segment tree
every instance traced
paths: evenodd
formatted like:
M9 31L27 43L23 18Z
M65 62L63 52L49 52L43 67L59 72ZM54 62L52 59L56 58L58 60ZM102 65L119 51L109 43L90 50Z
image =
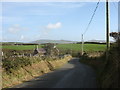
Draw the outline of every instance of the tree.
M110 35L112 37L117 41L120 39L120 32L111 32Z
M59 55L59 51L56 47L55 44L49 43L46 44L45 43L43 48L46 50L47 55L53 56L56 55L54 56Z
M120 50L120 32L111 32L110 35L112 37L115 39L118 45L119 52Z

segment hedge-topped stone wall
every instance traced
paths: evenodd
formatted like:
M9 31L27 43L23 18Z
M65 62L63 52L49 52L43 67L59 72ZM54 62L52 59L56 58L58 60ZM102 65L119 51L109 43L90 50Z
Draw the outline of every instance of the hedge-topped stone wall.
M53 60L41 60L38 62L34 63L31 65L26 66L22 67L17 70L11 70L11 73L7 74L7 72L3 70L2 77L2 88L12 87L12 86L25 82L23 81L27 81L36 77L45 74L43 73L47 73L54 70L55 69L61 66L69 61L72 57L69 55L67 57L66 55L63 59Z

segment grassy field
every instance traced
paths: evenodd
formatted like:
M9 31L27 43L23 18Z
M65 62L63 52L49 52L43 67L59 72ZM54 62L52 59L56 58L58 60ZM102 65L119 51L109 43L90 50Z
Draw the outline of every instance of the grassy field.
M84 51L105 51L106 47L106 45L98 44L84 44ZM7 49L18 50L31 50L35 48L35 45L18 45L20 46L14 45L6 45L2 46L3 49ZM59 44L56 46L60 49L68 50L69 48L69 50L80 51L81 49L81 44ZM39 45L39 47L40 49L42 45Z
M84 44L84 51L105 51L106 47L106 45L96 44ZM61 44L56 46L58 47L58 48L66 50L67 49L68 49L76 51L80 51L81 49L81 44Z
M35 49L35 45L18 45L20 46L14 45L6 45L2 46L3 49L7 49L18 50L30 50ZM39 47L40 49L42 45L39 45Z

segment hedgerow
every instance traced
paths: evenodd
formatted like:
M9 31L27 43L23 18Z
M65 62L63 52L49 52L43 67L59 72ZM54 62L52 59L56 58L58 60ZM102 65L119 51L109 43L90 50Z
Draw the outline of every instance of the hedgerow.
M4 58L2 61L3 64L2 67L7 73L12 73L13 70L17 70L22 67L29 65L33 64L32 63L32 60L30 58L22 57L7 57L9 58Z

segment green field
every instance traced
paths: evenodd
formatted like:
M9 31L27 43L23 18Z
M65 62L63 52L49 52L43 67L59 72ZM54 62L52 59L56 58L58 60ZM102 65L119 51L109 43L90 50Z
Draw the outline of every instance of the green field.
M84 51L105 51L106 47L106 45L100 44L84 44ZM33 50L35 47L35 45L18 45L20 46L14 45L3 45L2 48L5 49L19 50ZM69 50L80 51L81 49L81 44L59 44L56 46L60 49L64 50L68 50L69 48ZM40 49L42 45L39 45L39 47Z
M98 44L84 44L84 51L105 51L106 45ZM56 46L59 48L64 49L69 49L77 51L80 51L81 49L81 44L61 44Z
M19 46L15 45L4 45L3 44L2 49L6 49L19 50L31 50L35 49L35 45L17 45ZM40 49L42 45L39 45L39 47Z

